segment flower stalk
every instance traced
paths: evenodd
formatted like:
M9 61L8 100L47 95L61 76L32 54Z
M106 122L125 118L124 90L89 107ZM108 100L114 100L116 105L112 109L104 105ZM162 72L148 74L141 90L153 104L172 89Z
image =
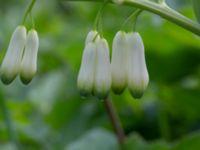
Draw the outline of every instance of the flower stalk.
M23 24L25 24L25 22L29 14L30 12L31 14L31 12L36 1L37 0L32 0L28 7L27 8L27 9L23 18L22 23Z
M120 119L113 104L111 99L106 98L103 102L104 102L104 105L109 118L112 124L113 128L114 129L118 139L118 141L121 145L123 144L125 139L125 135Z

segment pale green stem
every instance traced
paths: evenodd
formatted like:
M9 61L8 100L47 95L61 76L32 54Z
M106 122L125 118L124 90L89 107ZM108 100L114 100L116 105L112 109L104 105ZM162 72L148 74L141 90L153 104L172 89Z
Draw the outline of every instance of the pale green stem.
M32 10L33 7L36 1L37 0L32 0L28 7L27 8L27 9L23 18L22 22L23 26L25 22L27 18L27 17Z
M123 29L127 23L133 19L134 19L134 22L133 29L135 32L137 19L140 14L142 11L141 9L136 9L125 21L122 26Z
M124 5L131 6L139 8L143 10L146 10L153 13L158 15L180 26L198 35L200 35L200 24L184 16L166 5L165 5L147 0L123 0L125 1L121 4ZM101 0L60 0L63 1L77 1L100 2L104 2ZM112 0L107 0L111 3L113 3Z

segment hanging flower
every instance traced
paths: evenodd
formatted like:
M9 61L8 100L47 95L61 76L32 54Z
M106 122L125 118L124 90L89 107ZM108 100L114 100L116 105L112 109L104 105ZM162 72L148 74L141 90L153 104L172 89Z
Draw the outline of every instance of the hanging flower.
M95 43L88 43L85 48L83 53L81 66L80 69L78 77L78 88L81 94L81 95L86 96L91 94L93 89L94 79L94 74L96 53L96 47Z
M111 86L111 69L109 57L109 48L108 44L106 40L102 38L103 39L100 39L96 40L97 54L96 55L96 65L95 76L94 89L94 93L98 98L102 99L107 97L109 93Z
M37 57L39 45L39 40L38 35L36 31L36 30L33 29L28 32L27 40L26 42L24 54L21 63L20 76L21 80L24 84L28 84L32 79L36 73L37 69Z
M145 60L144 47L142 39L139 33L130 33L127 35L128 49L128 87L132 95L136 98L140 98L143 94L148 85L149 79L149 77L147 69Z
M80 69L77 82L79 91L80 91L81 95L86 96L90 95L94 95L101 99L107 97L110 90L111 84L111 68L109 58L109 49L107 41L105 39L101 39L97 31L90 31L87 36L86 41L86 45L83 53L81 66Z
M111 69L112 73L112 90L117 94L119 94L123 92L126 87L127 83L127 46L126 33L122 31L118 31L113 40L112 53Z
M18 74L20 70L20 65L26 41L26 28L23 26L18 26L13 33L9 44L8 49L2 63L1 68L1 79L4 84L9 84L15 79Z
M92 94L94 85L95 68L96 62L96 47L95 38L97 38L98 40L99 36L98 33L95 31L90 31L87 36L86 40L86 44L85 48L83 52L82 60L80 69L77 81L78 88L81 94L81 95L86 96Z

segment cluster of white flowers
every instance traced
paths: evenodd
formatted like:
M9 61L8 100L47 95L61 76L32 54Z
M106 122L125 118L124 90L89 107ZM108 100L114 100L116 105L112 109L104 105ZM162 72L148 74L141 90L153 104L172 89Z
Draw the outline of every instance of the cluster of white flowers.
M114 92L118 94L122 93L127 86L134 98L140 98L143 94L147 86L149 81L149 77L145 61L144 46L141 36L137 32L133 33L134 32L126 33L122 31L119 31L114 38L113 42L112 51L112 59L111 64L109 58L109 48L108 44L106 40L100 37L97 31L90 31L86 39L86 45L83 53L81 66L78 77L78 88L82 96L94 95L101 99L106 98L108 95L111 88Z
M1 79L4 84L9 84L15 79L17 75L21 75L20 76L21 81L25 84L27 84L31 81L35 74L37 69L37 56L39 45L39 39L36 30L32 29L27 33L26 28L23 26L18 26L13 33L6 53L1 66L0 71L0 75Z
M107 42L103 37L102 39L96 31L90 31L86 39L86 45L83 53L82 62L80 70L78 77L78 87L80 91L80 93L84 96L91 95L91 94L95 95L101 99L106 98L109 93L109 91L111 87L111 70L109 58L109 47Z
M126 33L122 31L119 31L116 35L113 41L113 50L111 66L112 70L112 88L114 92L118 94L122 93L124 89L128 86L129 89L134 98L140 98L143 94L145 90L147 87L149 81L149 77L147 69L145 60L144 45L141 37L139 33L135 32Z

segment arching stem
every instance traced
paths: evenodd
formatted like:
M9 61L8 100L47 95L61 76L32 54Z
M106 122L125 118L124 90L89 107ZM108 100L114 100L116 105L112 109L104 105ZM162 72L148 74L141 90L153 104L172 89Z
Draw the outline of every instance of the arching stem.
M144 0L124 0L124 1L121 5L131 6L139 8L143 10L146 10L153 13L158 15L186 29L198 35L200 35L200 24L184 16L166 5L167 4L152 2L154 1ZM104 2L101 0L61 0L64 1L72 1L77 2L75 1L100 2ZM107 0L111 3L113 3L112 0Z
M27 8L27 9L23 18L22 23L24 25L27 18L29 14L30 13L31 13L33 7L36 1L37 0L32 0L28 7Z

